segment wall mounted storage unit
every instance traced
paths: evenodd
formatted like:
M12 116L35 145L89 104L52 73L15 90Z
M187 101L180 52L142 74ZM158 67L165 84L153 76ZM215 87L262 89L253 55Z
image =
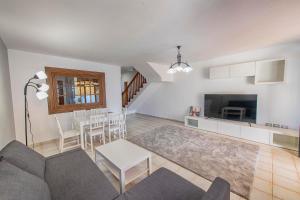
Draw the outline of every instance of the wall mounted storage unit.
M272 59L274 60L269 60L257 61L242 63L228 65L215 67L211 67L209 70L210 79L224 79L237 78L254 76L255 78L254 84L268 84L281 83L285 81L285 67L286 61L283 59Z

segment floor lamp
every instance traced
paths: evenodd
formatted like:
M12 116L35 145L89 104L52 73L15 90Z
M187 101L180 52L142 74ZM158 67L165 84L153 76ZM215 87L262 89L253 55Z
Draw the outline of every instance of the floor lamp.
M30 87L34 89L36 93L36 97L40 100L44 99L48 97L48 95L46 92L48 91L49 87L48 85L44 83L40 84L41 83L36 83L33 81L38 79L42 80L47 78L47 76L44 71L38 71L33 77L29 79L25 85L24 90L24 94L25 106L24 104L25 110L25 138L26 146L28 146L27 132L28 130L27 123L29 119L30 125L31 126L30 117L28 108L27 93L27 89ZM31 127L29 128L31 129Z

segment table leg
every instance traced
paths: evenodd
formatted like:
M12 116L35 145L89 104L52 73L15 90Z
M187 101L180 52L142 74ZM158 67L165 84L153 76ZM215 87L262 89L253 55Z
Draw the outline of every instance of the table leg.
M124 171L120 171L119 173L120 179L120 194L123 194L125 191L125 172Z
M82 149L85 149L84 133L84 129L83 131L84 127L83 125L80 125L80 132L81 146Z
M148 177L152 172L152 167L151 156L149 156L147 160L148 173Z

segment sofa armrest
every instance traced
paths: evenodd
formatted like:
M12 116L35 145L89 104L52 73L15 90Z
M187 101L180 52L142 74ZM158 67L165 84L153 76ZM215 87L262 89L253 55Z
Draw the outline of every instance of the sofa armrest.
M201 199L202 200L230 200L230 184L225 180L221 178L217 177L213 182L212 184L208 190Z

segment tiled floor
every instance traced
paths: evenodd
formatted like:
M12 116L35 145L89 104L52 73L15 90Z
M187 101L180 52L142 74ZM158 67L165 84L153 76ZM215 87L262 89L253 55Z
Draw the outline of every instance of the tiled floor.
M296 157L296 153L275 147L254 143L259 145L260 149L256 166L255 175L250 197L251 200L300 200L300 158ZM129 135L137 136L144 131L166 124L174 124L183 125L182 123L164 119L137 114L129 115L127 123L128 125L127 129ZM163 167L168 168L203 189L207 190L211 184L211 182L159 156L153 153L152 156L152 164L153 170ZM44 143L36 147L36 150L46 156L52 155L58 153L57 142L53 140L52 142ZM118 181L110 173L106 168L97 162L100 168L113 183L118 190ZM232 193L231 194L231 200L239 200L244 199ZM141 180L142 180L143 176L127 186L126 189L128 189ZM228 137L226 136L220 136L221 137ZM87 152L91 154L89 150ZM249 142L244 140L243 140L245 142Z

